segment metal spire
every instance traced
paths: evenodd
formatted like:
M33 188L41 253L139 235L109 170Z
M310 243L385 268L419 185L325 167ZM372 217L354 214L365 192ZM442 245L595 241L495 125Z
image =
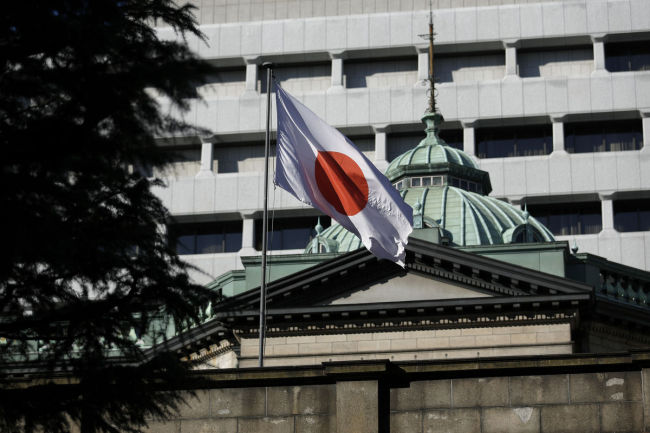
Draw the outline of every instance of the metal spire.
M429 59L428 78L430 85L429 93L429 97L428 112L435 113L436 111L435 90L434 67L433 59L434 57L434 46L433 44L434 40L433 21L432 4L432 0L429 0L430 11L429 12L428 35L420 35L423 37L427 37L429 42Z

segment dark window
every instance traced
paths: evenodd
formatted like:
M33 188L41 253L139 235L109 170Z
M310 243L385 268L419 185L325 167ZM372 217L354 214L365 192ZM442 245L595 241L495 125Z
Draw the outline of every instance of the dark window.
M620 232L643 231L650 231L650 199L640 199L638 200L618 200L614 201L614 221L615 229Z
M598 233L602 230L601 202L578 202L576 203L565 203L534 205L529 205L528 210L530 214L546 227L555 235L573 235Z
M630 120L624 120L593 122L575 123L568 123L564 125L565 135L565 147L568 153L582 153L638 150L643 147L643 142L642 123L640 119L632 119Z
M176 246L176 251L178 255L195 254L203 254L229 252L235 252L240 250L242 245L242 221L223 221L221 222L193 223L189 224L174 224L169 227L169 235L170 243Z
M650 70L650 41L637 41L633 42L605 43L606 70L612 72Z
M464 146L463 129L450 129L448 130L440 130L439 134L440 138L444 140L449 146L455 148L459 150L463 150Z
M153 177L154 173L153 170L153 166L150 164L142 164L138 163L133 165L133 171L138 174L142 177L149 178Z
M269 238L268 242L269 250L277 250L304 249L312 238L316 235L315 228L318 221L318 217L312 217L282 218L269 219ZM255 225L255 246L258 251L262 251L262 220L256 220ZM331 219L325 216L321 216L320 219L322 227L329 227Z
M550 125L528 125L530 126L489 128L480 128L477 132L477 156L480 158L497 158L522 156L543 155L550 154L552 150L552 130Z

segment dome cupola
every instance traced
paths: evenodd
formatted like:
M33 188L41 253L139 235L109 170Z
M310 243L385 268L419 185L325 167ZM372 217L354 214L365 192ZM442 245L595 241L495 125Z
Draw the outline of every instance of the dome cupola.
M443 121L443 117L438 113L427 112L421 119L426 126L425 130L426 136L416 147L402 154L390 163L385 173L387 177L398 190L402 191L410 187L433 186L453 186L467 191L485 194L489 194L492 190L488 173L479 169L473 159L462 151L447 145L438 135L440 125Z

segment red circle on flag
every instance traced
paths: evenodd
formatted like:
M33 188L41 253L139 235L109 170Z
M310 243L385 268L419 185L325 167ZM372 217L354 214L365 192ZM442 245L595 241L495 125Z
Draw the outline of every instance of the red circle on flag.
M315 175L318 188L324 197L339 213L350 216L355 215L365 207L368 201L368 183L359 165L351 158L344 154L337 152L319 152L315 164Z

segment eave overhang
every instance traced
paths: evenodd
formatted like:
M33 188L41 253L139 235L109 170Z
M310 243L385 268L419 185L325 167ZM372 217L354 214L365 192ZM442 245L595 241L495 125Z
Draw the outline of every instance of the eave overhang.
M270 332L276 332L285 335L298 335L308 333L324 334L346 332L365 332L403 328L423 329L433 327L437 328L466 327L506 326L524 322L531 324L559 322L571 322L577 319L580 309L588 307L591 303L591 296L587 293L549 296L528 296L485 298L474 298L428 301L395 302L371 304L351 304L293 308L272 308L267 311L267 327ZM216 318L238 333L247 336L257 335L258 329L259 312L255 310L219 313Z

